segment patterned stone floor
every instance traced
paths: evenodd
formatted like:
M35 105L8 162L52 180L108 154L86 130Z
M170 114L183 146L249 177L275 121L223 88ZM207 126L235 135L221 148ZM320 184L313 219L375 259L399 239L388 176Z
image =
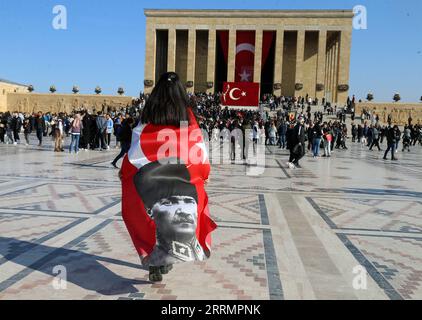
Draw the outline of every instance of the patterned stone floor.
M117 152L82 152L78 155L54 154L49 140L44 148L0 145L0 299L257 299L422 299L422 167L422 148L418 147L410 153L398 154L400 161L396 163L383 162L381 153L368 151L356 143L347 151L335 152L331 159L313 159L308 156L302 161L303 170L286 170L287 151L266 147L265 172L255 177L246 175L247 168L241 164L226 164L214 165L208 189L212 216L219 226L213 237L213 255L207 262L176 266L161 284L150 284L146 271L140 265L121 217L119 180L116 171L108 164ZM363 266L367 272L366 287L356 287L356 266ZM66 267L67 288L57 288L57 265Z

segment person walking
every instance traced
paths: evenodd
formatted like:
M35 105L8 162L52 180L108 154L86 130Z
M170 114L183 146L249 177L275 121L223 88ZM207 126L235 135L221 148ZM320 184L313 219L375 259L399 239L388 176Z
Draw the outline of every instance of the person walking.
M110 114L107 114L106 117L107 122L106 135L106 139L107 149L110 149L111 141L111 136L113 132L114 123L112 119L111 118Z
M42 142L45 129L45 121L42 112L40 111L37 116L35 120L35 129L37 137L39 141L39 142L38 146L41 147L42 146Z
M185 263L197 261L205 261L211 255L211 233L217 226L209 216L208 199L204 186L207 182L211 168L205 151L199 152L205 145L202 135L185 145L181 140L181 135L201 132L192 110L189 106L186 91L176 72L169 72L161 76L145 105L138 125L133 131L131 147L125 158L119 175L122 182L122 216L143 265L149 268L149 280L153 282L163 281L163 275L168 274L175 263ZM157 140L159 132L164 129L174 133L173 138L167 141ZM164 143L171 144L175 151L166 155L159 151Z
M5 114L6 120L6 135L7 139L6 144L15 144L15 142L13 138L13 118L10 112L6 112L6 116Z
M299 118L295 127L288 132L287 137L287 141L288 147L290 151L290 155L288 165L290 169L301 168L299 162L301 158L305 155L305 135L304 118Z
M279 141L279 148L281 149L285 149L286 147L286 139L287 125L285 121L283 119L280 124L278 129Z
M391 160L396 161L397 159L395 156L396 139L395 132L394 128L389 125L389 126L386 130L386 136L388 147L386 151L385 152L383 159L386 160L387 160L387 156L390 151L391 151Z
M322 129L319 122L316 122L313 128L313 141L312 146L313 156L314 158L319 157L319 151L320 149L321 141L323 134Z
M103 115L102 111L99 111L96 119L97 135L97 140L99 141L100 145L99 144L100 150L108 150L107 147L105 136L106 136L107 126L107 121L105 117Z
M371 144L369 148L370 151L372 151L372 149L375 145L377 147L379 151L382 151L379 143L380 137L380 131L378 125L375 125L372 129L372 137L373 139Z
M120 152L115 159L111 163L113 167L118 168L117 166L117 162L126 155L130 148L132 136L132 126L134 122L132 118L128 118L128 119L123 120L120 131L119 135L121 151Z
M30 119L28 118L26 118L23 123L24 135L24 137L26 142L26 146L28 146L30 142L29 141L29 136L31 133L31 126Z
M326 123L324 123L323 128L323 137L324 153L323 157L331 157L331 151L332 135L331 130Z
M55 152L62 152L64 151L63 146L64 128L62 116L61 114L54 122L54 125L52 125L52 134L54 139L55 145L54 153Z
M403 134L403 147L402 152L403 152L407 149L409 153L410 151L410 146L412 141L411 136L411 131L409 127L410 126L405 126Z
M12 128L14 143L16 146L19 142L20 144L20 138L19 134L21 130L22 126L22 121L18 114L18 112L16 112L13 114L12 121Z
M79 143L81 135L81 133L83 129L83 124L81 114L77 113L71 125L70 131L71 137L71 143L69 149L69 153L75 152L75 154L79 154Z

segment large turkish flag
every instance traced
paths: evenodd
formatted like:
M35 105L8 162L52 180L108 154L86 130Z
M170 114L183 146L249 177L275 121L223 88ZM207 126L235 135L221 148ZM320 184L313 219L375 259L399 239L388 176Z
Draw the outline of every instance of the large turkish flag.
M224 106L249 107L259 107L259 93L260 87L259 83L245 82L225 82L223 86L223 93L221 97L221 104Z
M190 125L185 128L147 124L139 124L133 131L131 147L124 159L121 172L122 188L122 215L137 252L143 260L147 258L159 260L166 261L173 255L180 257L182 261L201 260L197 253L202 251L208 256L210 251L211 243L211 232L216 229L216 225L209 215L208 197L204 187L204 181L208 179L210 171L210 165L206 149L200 129L191 110L189 109ZM173 222L170 218L171 212L169 211L165 220L171 221L173 226L182 225L186 229L187 225L197 226L194 234L187 244L179 239L171 238L178 231L167 226L172 232L167 232L167 238L157 233L155 215L151 213L153 208L161 205L162 208L181 205L174 215ZM175 196L194 199L195 211L186 211L188 206L179 202L173 203ZM160 254L158 238L174 245L171 254ZM180 160L181 164L175 166L170 164L160 164L159 160L168 157L174 157ZM160 218L163 233L163 219ZM199 242L199 246L190 246ZM164 198L167 202L162 204Z
M255 31L237 31L236 44L235 73L235 82L253 82L254 74L255 43Z

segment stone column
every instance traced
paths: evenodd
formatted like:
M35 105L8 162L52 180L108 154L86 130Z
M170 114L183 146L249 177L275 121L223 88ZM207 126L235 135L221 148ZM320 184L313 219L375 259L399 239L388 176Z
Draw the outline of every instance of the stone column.
M175 72L176 64L176 28L172 28L168 30L168 62L167 71L170 72Z
M340 85L349 85L349 80L350 70L349 72L350 64L351 45L352 37L352 28L341 32L340 42L339 63L338 69L339 71L338 75L339 75L338 81ZM339 92L337 99L340 104L345 104L347 100L349 94L349 90L343 92Z
M229 35L228 54L228 65L227 82L234 82L235 78L235 68L236 48L236 38L237 40L236 30L232 27L229 31Z
M327 31L323 29L322 28L319 32L318 58L317 71L317 80L316 82L318 87L318 84L322 84L325 86L328 84L325 82L326 60L326 53L327 35ZM325 90L320 91L316 90L316 97L318 98L319 102L321 102L323 97L324 97L326 88L323 89Z
M333 103L337 103L336 94L336 76L335 78L336 70L336 58L337 54L336 50L337 42L334 42L333 46L331 50L331 89L332 95L331 93Z
M187 82L191 82L190 81L194 82L195 78L195 59L196 53L195 55L196 41L196 30L192 28L188 30L188 47L187 78ZM193 93L194 91L194 84L191 88L187 88L187 92Z
M304 60L305 40L305 30L298 30L297 35L297 44L296 65L296 77L295 84L300 83L304 84L303 83L303 64ZM304 96L304 92L303 89L301 90L295 90L295 96Z
M262 62L262 56L263 36L263 30L259 29L258 28L255 32L255 45L254 66L254 71L253 80L256 84L261 82Z
M209 88L207 89L207 93L214 93L215 91L215 70L216 48L216 30L214 29L210 29L209 31L208 46L208 51L207 72L207 82L213 82L213 88Z
M325 69L325 86L324 95L327 101L327 93L329 90L329 48L328 48L326 53L325 62L326 62Z
M276 34L276 41L275 56L274 77L274 81L275 85L277 83L282 84L282 71L283 62L284 40L284 29L277 29ZM282 92L281 88L279 89L274 89L274 95L279 96L281 96L281 92Z
M156 30L154 26L147 23L146 32L145 60L144 79L146 81L153 81L153 85L155 85L155 81L156 51ZM144 93L150 93L154 87L150 86L144 86Z
M333 47L331 43L330 44L330 45L328 53L328 78L327 76L328 81L327 86L327 90L329 93L329 102L333 103L333 95L332 86L332 82L333 58Z
M338 40L337 40L334 46L334 50L333 57L334 55L333 68L333 100L337 105L338 103L339 101L337 96L338 92L337 85L338 87L338 78L339 58L339 44ZM339 105L337 106L341 107L341 105Z

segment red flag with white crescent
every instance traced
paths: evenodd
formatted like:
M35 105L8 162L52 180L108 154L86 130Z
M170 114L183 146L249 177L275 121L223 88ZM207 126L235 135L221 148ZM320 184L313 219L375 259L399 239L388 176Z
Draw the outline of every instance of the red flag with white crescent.
M221 103L223 106L244 107L259 107L259 93L260 87L259 83L239 82L225 82L223 85L223 92L221 98Z
M209 216L208 199L204 186L210 172L210 165L206 146L203 139L201 131L191 110L189 110L189 125L178 127L147 124L139 124L133 131L131 148L124 159L121 172L122 179L122 216L136 249L144 264L152 266L160 266L189 261L203 260L210 255L211 241L211 232L216 229L216 225Z

